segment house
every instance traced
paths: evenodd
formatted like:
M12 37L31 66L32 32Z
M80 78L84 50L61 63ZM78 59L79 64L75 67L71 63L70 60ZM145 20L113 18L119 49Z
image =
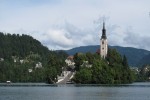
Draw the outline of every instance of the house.
M36 68L42 68L42 63L40 62L38 62L35 67Z
M146 65L143 69L144 72L146 73L150 71L150 65Z
M139 73L141 70L137 67L131 67L129 68L137 74L139 74Z
M20 60L21 65L24 61L25 60Z
M30 74L33 70L32 69L28 69L28 71Z
M83 61L83 64L80 66L90 68L92 67L92 64L88 64L90 63L87 61Z
M0 58L1 63L3 60L4 62L4 58Z
M68 67L72 68L73 70L75 67L75 63L73 59L73 56L71 56L67 57L67 59L65 61Z

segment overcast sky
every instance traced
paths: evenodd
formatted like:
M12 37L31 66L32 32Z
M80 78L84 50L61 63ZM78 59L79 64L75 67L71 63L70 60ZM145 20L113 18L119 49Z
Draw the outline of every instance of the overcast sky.
M103 18L106 22L106 29L108 40L109 45L121 46L128 47L126 46L140 48L150 50L150 0L0 0L0 31L7 33L27 34L32 36L41 42L50 49L68 49L79 46L94 45L99 45L101 33Z

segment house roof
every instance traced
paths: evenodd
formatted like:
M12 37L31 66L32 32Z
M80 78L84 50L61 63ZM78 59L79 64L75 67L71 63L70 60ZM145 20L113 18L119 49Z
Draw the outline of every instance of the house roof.
M68 56L67 59L72 60L73 60L74 56Z

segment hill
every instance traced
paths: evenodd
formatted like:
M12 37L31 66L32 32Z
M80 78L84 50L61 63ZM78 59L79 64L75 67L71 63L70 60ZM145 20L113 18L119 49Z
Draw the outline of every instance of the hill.
M37 53L42 56L44 56L48 55L49 51L50 52L47 47L43 46L39 41L35 39L30 36L26 35L22 34L24 35L15 34L11 35L12 34L6 34L0 33L0 57L6 59L11 59L12 56L15 56L23 58L31 53Z
M21 34L23 35L15 34L8 34L10 33L5 34L1 32L0 33L0 82L5 82L8 80L12 81L13 82L46 82L51 83L57 81L57 75L61 74L62 66L66 65L64 61L67 56L67 54L61 51L59 52L51 51L46 47L42 45L39 41L28 35Z
M145 56L139 61L138 65L148 65L146 64L150 65L150 54Z
M117 49L118 52L122 55L126 55L126 56L128 60L129 65L132 66L140 66L142 64L144 63L138 63L144 61L146 56L148 56L150 53L150 51L144 50L145 49L140 49L129 47L112 46L109 46L109 48L113 48ZM94 53L99 49L99 45L95 45L91 46L84 46L78 47L68 50L66 50L66 53L70 55L73 55L78 52L84 53L89 52ZM145 61L144 65L146 63Z

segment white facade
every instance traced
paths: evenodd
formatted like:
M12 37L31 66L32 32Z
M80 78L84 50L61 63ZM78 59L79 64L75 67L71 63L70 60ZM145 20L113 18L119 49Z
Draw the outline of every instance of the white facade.
M4 61L4 58L0 58L0 61Z
M83 61L83 64L80 66L90 68L92 67L92 64L88 64L90 63L87 61Z
M68 66L74 66L76 64L74 62L69 59L66 59L65 61Z
M74 61L70 60L71 59L66 59L65 61L68 66L73 69L76 67L73 65L75 65Z
M28 71L30 74L33 70L32 69L28 69Z
M100 44L101 44L100 49L100 54L102 58L106 58L108 50L107 39L103 39L102 37Z
M36 68L42 68L42 63L40 62L38 62L35 67Z
M24 61L25 60L20 60L21 65Z

